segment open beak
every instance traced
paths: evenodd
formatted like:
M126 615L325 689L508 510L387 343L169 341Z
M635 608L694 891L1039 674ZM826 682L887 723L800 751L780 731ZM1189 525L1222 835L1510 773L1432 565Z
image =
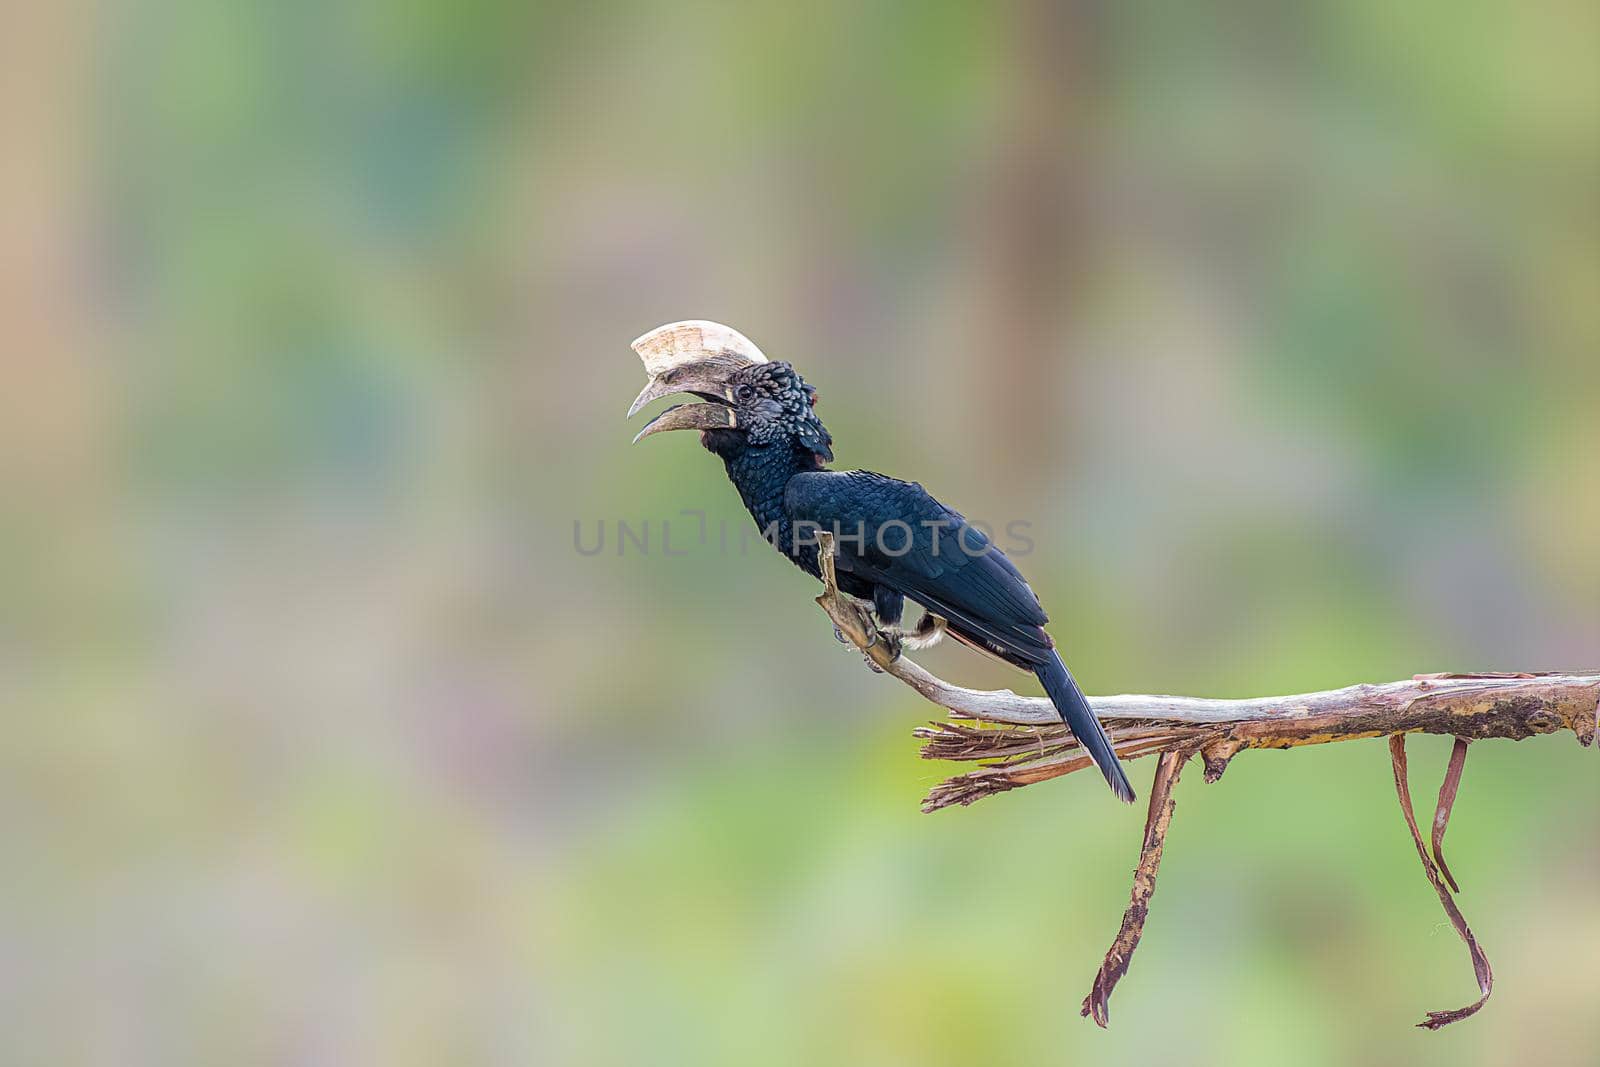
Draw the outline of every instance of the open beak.
M634 443L659 432L685 429L712 430L737 428L731 380L739 370L768 361L756 345L733 328L705 320L686 320L661 326L636 339L631 346L642 361L651 379L629 409L629 419L655 400L678 394L691 394L706 402L668 408L641 430Z
M634 445L647 437L658 433L676 430L712 430L737 428L737 419L733 409L720 403L699 403L671 407L665 410L648 424L634 439Z
M664 397L685 393L693 394L705 400L728 402L732 399L728 383L732 373L749 364L726 358L714 357L672 367L652 377L628 410L630 419L649 404Z

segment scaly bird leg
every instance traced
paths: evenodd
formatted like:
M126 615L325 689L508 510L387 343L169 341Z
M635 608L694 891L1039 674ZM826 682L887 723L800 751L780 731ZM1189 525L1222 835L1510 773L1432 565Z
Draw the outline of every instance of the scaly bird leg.
M874 647L883 646L888 652L888 661L892 663L899 660L903 654L904 640L902 633L897 627L877 625L871 610L865 604L858 604L867 638L865 647L861 649L865 661L869 669L878 674L885 673L883 668L876 662L871 652Z

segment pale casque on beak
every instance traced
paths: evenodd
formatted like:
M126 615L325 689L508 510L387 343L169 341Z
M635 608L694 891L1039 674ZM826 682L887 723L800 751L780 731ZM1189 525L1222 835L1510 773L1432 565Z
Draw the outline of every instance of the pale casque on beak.
M685 392L712 402L670 407L643 429L634 442L660 432L681 429L736 429L729 377L743 367L768 361L755 345L733 328L704 320L687 320L658 327L634 341L631 346L643 362L650 379L629 410L630 419L653 400Z

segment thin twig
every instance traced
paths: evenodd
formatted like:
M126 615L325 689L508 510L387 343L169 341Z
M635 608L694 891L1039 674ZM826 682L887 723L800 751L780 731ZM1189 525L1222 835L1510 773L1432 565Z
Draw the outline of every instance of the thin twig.
M1436 892L1452 926L1468 947L1481 994L1477 1002L1462 1008L1448 1011L1430 1012L1425 1020L1417 1025L1427 1030L1437 1030L1476 1014L1489 999L1493 988L1493 972L1488 960L1446 886L1441 879L1417 825L1409 791L1404 734L1390 737L1390 748L1397 794L1426 876Z
M1135 872L1131 902L1125 913L1119 932L1106 954L1089 994L1083 1002L1081 1014L1091 1018L1103 1029L1108 1025L1109 999L1116 986L1127 972L1142 935L1160 868L1166 837L1176 808L1172 793L1193 750L1170 750L1162 754L1153 783L1140 859Z
M1459 894L1461 890L1446 862L1443 853L1443 842L1460 784L1469 742L1463 738L1456 738L1445 777L1438 797L1431 838L1432 854L1440 872L1454 894Z

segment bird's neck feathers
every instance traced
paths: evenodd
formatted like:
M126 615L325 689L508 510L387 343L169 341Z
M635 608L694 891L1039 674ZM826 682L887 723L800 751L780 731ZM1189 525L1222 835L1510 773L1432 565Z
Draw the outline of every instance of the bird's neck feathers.
M703 436L706 447L722 458L729 478L758 527L766 536L776 535L774 546L804 568L815 573L816 546L796 545L797 540L784 505L785 491L790 480L799 473L823 470L821 458L794 438L763 446L751 445L743 434L733 431L710 431Z

